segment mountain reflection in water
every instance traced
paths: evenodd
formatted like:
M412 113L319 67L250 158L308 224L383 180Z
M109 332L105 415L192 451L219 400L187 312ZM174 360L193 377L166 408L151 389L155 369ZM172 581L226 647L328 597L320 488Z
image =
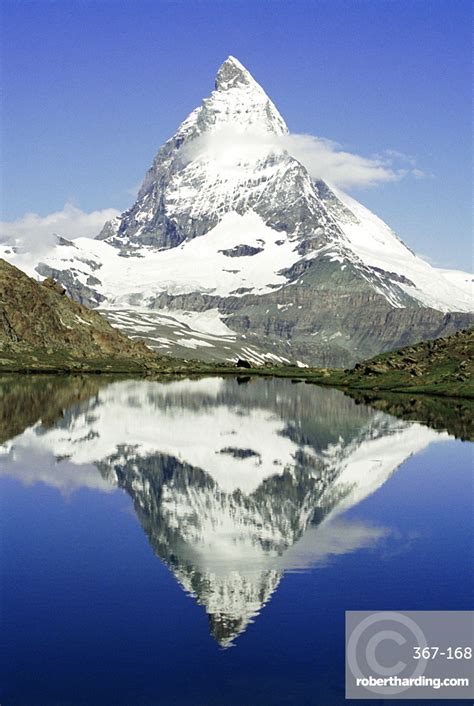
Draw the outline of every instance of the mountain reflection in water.
M105 492L121 487L131 496L137 516L156 555L168 566L181 585L207 612L212 635L224 647L230 646L271 598L285 571L295 571L327 561L329 556L371 546L387 534L389 529L344 520L343 513L381 486L403 461L435 440L450 438L447 433L440 433L416 423L398 419L354 401L338 391L276 379L258 379L242 385L235 379L182 380L165 383L142 380L108 382L102 378L11 380L1 385L0 431L4 442L0 449L1 473L19 478L25 484L42 481L67 494L82 486Z

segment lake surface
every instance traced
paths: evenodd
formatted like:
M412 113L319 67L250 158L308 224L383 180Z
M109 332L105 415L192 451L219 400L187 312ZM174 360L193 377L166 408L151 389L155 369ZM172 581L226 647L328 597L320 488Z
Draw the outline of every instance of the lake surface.
M338 391L284 380L208 379L167 382L115 381L93 378L9 379L0 383L0 487L1 491L3 706L113 705L118 706L328 706L344 704L344 610L465 610L474 608L473 587L472 445L418 423L399 419L353 400Z

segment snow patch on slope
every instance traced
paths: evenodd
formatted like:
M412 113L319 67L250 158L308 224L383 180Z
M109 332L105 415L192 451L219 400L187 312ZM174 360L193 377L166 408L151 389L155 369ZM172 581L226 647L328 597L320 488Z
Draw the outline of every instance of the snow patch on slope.
M379 268L387 272L396 274L411 281L413 286L402 281L397 283L405 292L425 305L441 311L472 311L474 307L472 292L460 284L463 280L464 273L452 273L434 268L411 251L397 236L392 229L368 209L351 197L331 185L331 189L344 206L348 208L356 219L350 219L332 209L333 216L349 241L349 247L367 266Z
M269 228L258 215L251 210L243 215L233 212L227 213L216 227L204 235L184 243L179 247L163 250L138 249L132 257L121 257L119 250L103 241L79 238L70 246L57 246L44 261L53 269L70 271L81 285L88 286L88 279L94 277L93 289L106 299L107 307L146 306L158 295L163 292L176 295L196 292L221 296L241 296L240 288L260 294L268 293L288 280L279 272L293 264L300 258L293 243L286 238L286 234ZM239 246L250 246L260 250L255 254L230 257L222 252ZM217 327L222 334L224 324L217 325L213 314L200 314L200 322L210 324L209 334L215 332ZM10 254L8 260L25 270L21 257ZM29 267L29 274L39 275Z
M474 274L457 270L436 268L436 271L457 287L469 295L472 299L474 291Z

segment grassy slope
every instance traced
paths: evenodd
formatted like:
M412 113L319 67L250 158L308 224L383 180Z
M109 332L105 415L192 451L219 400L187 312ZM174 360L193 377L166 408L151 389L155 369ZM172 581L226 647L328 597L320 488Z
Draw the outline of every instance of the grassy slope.
M168 364L167 359L162 359L157 356L138 358L117 354L86 356L77 357L73 355L66 349L55 350L48 353L38 347L25 350L15 351L0 350L0 373L100 373L123 374L142 374L178 371L186 372L188 368L182 364L178 366L171 360Z
M356 366L352 371L332 371L330 377L340 384L356 389L386 390L447 396L474 397L473 373L474 369L474 329L459 332L449 337L426 341L377 356Z

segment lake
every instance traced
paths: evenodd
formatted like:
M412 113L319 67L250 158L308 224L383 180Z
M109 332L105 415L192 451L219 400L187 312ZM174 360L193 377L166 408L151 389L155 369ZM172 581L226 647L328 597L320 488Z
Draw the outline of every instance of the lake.
M465 610L473 608L472 445L441 430L385 413L334 390L286 380L241 378L159 381L36 376L0 380L0 485L1 489L3 706L179 706L327 706L344 704L344 614L345 610Z

